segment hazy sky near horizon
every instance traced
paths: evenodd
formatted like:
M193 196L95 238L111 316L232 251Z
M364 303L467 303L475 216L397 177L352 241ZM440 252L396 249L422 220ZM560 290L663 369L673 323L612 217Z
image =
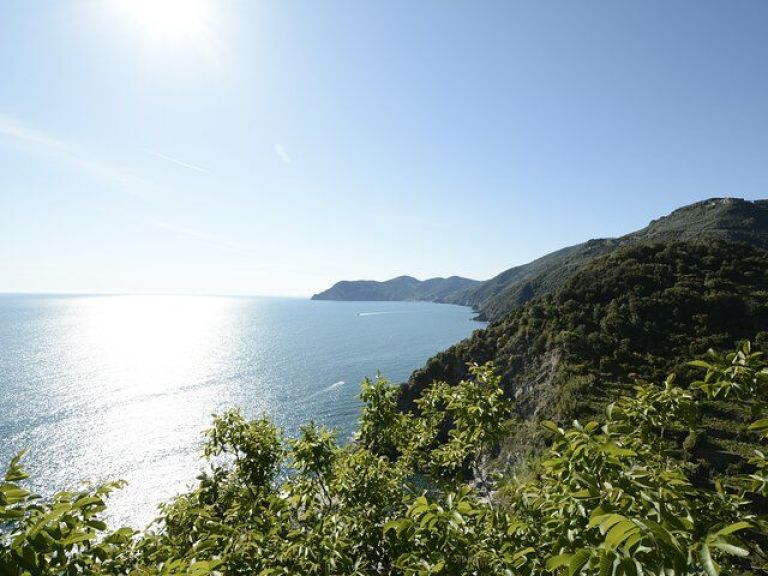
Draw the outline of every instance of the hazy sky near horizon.
M561 247L591 238L624 234L681 205L714 196L768 198L768 1L715 1L413 1L7 0L0 3L0 292L159 292L309 295L341 279L461 275L482 279Z

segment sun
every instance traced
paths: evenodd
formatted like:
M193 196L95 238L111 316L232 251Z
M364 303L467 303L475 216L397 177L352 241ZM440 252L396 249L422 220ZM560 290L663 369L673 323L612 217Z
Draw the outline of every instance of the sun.
M203 49L211 40L211 23L213 16L213 8L211 0L114 0L120 15L133 27L137 29L147 43L163 45L167 48L172 47L190 46Z

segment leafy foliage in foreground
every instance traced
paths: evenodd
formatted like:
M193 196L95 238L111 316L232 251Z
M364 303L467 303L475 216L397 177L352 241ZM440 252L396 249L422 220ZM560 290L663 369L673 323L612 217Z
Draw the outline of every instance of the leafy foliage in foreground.
M109 573L120 564L120 557L126 554L133 535L132 530L125 528L106 534L106 524L99 517L105 509L105 499L111 491L123 485L117 483L79 492L60 492L45 502L19 484L29 476L20 467L21 454L12 460L0 485L0 572L3 576L21 574L70 574Z
M216 417L204 447L207 467L196 488L164 506L157 523L141 534L123 529L109 534L99 519L110 486L79 494L60 493L51 500L38 499L19 485L26 477L14 459L0 487L0 575L104 574L269 575L507 575L582 574L591 576L694 575L765 573L766 523L754 511L761 498L768 497L768 463L764 452L755 453L751 472L726 484L705 485L695 481L693 470L679 462L675 431L699 426L698 402L703 398L726 397L745 404L754 416L750 431L768 442L768 367L746 344L735 353L694 362L704 376L687 387L677 387L671 377L661 386L639 383L635 392L608 407L603 422L578 423L566 430L549 421L543 424L553 438L551 447L529 478L497 478L482 472L495 444L504 434L512 408L491 365L473 367L469 378L454 386L436 384L418 400L418 414L397 411L397 389L384 380L364 381L361 397L365 402L357 441L341 447L332 432L309 423L297 438L289 441L266 419L248 420L235 410Z

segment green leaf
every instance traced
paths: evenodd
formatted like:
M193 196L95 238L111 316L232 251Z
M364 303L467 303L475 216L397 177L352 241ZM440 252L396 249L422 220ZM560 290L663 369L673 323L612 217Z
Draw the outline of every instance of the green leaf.
M6 482L14 482L26 479L30 476L21 468L20 461L25 455L27 451L23 450L16 455L11 461L4 478Z
M594 493L591 489L583 489L572 493L572 497L578 499L585 499L597 496L598 494Z
M104 501L100 498L95 496L84 496L75 501L73 508L82 508L91 505L96 504L103 505Z
M709 548L706 543L702 545L699 551L699 557L703 568L707 575L708 576L719 576L719 570L717 566L714 562L711 556Z
M535 549L532 547L528 547L518 551L513 555L513 559L517 560L518 559L522 558L530 554L535 552Z
M546 568L551 571L569 564L572 556L572 554L568 553L564 553L550 558L546 561Z
M723 536L731 534L735 532L749 528L752 526L749 522L742 521L730 525L716 532L713 536Z
M568 571L569 576L574 576L580 572L585 565L589 560L591 555L590 551L585 549L581 549L574 554L569 562Z
M545 420L541 422L541 426L546 429L556 434L562 434L562 430L553 422L548 420Z
M402 531L413 523L409 519L396 519L385 523L383 531L385 534L391 530L395 530L396 534L399 536Z
M219 562L215 561L197 561L192 564L187 572L189 576L204 576L211 573L215 569Z
M749 428L757 430L761 429L768 428L768 418L764 418L766 419L761 419L756 421L751 424L750 424Z
M609 443L603 446L604 452L611 455L623 457L636 456L636 452L632 450L628 449L622 448L613 443Z
M98 520L87 520L85 523L89 526L97 530L101 530L102 531L107 529L107 526L105 522Z
M591 528L595 526L599 525L600 529L603 534L607 532L610 528L619 522L627 519L623 516L618 514L606 514L608 515L597 516L591 519L588 525Z
M614 562L613 556L608 553L604 553L600 559L599 568L599 576L609 576L611 575Z
M37 574L38 561L37 556L31 548L25 547L22 553L22 557L21 558L23 566L30 570L33 574Z
M728 554L741 557L745 557L749 556L749 552L744 548L733 545L721 540L713 542L713 546L719 549Z
M643 540L643 533L639 530L632 534L629 538L627 538L622 548L627 555L633 547L639 542Z
M610 550L619 545L636 531L638 530L637 526L630 520L625 520L615 525L608 533L605 539L605 545L606 549Z
M678 547L678 543L674 537L666 528L654 521L646 519L641 521L641 524L651 531L654 537L658 540L676 548Z
M14 503L22 500L29 496L30 492L24 489L16 487L15 485L9 484L4 485L0 486L0 494L6 499L8 503Z

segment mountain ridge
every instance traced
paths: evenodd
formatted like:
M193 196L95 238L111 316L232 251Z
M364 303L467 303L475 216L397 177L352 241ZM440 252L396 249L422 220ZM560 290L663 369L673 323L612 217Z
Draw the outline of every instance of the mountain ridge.
M525 264L512 267L485 281L472 281L463 289L444 290L435 298L425 291L417 298L399 298L389 287L401 277L383 282L367 281L341 281L328 290L315 295L313 299L347 300L351 299L422 300L471 306L477 311L479 319L493 321L539 296L550 293L560 287L589 262L626 246L663 241L679 241L713 239L741 242L768 250L768 200L747 200L731 197L707 199L678 208L667 215L651 221L646 227L615 238L599 238L559 249ZM350 293L364 294L370 297L348 297ZM387 298L377 298L378 294L388 294Z
M479 281L457 276L431 278L423 280L419 280L411 276L402 275L383 282L371 280L345 281L339 281L329 289L312 296L312 300L386 301L423 301L453 303L457 295L481 283Z

